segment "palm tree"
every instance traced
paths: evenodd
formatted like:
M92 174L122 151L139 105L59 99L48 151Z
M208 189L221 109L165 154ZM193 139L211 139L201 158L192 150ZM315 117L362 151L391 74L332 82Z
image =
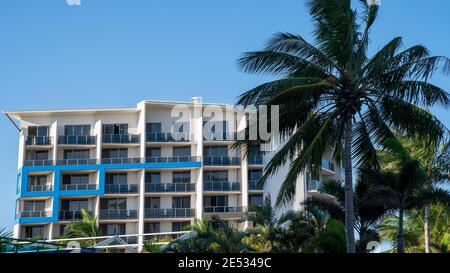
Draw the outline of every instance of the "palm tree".
M440 205L431 205L429 211L430 243L430 249L434 252L446 252L450 251L450 208ZM425 218L422 209L415 209L407 212L404 225L405 235L405 251L414 253L421 252L425 252L425 247L424 243L425 239L423 229ZM382 220L378 227L381 237L391 242L395 245L395 242L398 235L398 222L399 220L397 215L389 215Z
M416 136L410 138L406 138L402 136L397 136L403 147L407 150L411 157L419 161L426 175L426 180L425 187L429 187L436 184L449 183L450 181L450 141L445 141L442 143L428 143ZM424 238L425 252L430 254L430 235L429 212L429 206L424 206Z
M355 212L355 217L354 228L359 236L356 246L357 252L366 252L367 243L371 241L377 241L379 238L378 233L376 230L376 225L385 214L388 211L384 203L384 199L377 195L373 194L370 188L373 187L359 177L355 186L354 200ZM344 221L345 217L345 190L343 185L337 181L329 180L322 183L320 190L322 193L330 195L334 197L334 199L321 198L313 196L305 203L308 208L315 207L328 213L332 218Z
M418 160L413 159L400 143L395 139L391 139L386 141L384 145L386 149L385 153L391 157L395 162L388 161L384 170L381 171L366 169L361 170L363 180L367 181L370 185L375 185L371 189L374 195L378 195L380 199L384 199L385 206L398 214L397 253L404 253L404 243L405 239L404 228L404 223L405 213L409 210L416 209L420 209L427 205L434 204L441 204L450 207L450 194L447 190L431 185L425 188L426 180L426 175Z
M277 33L262 51L249 52L239 59L239 64L243 72L267 74L281 78L261 85L241 95L238 103L245 106L256 105L279 105L279 129L283 140L287 140L268 164L261 179L265 180L290 160L290 169L282 184L277 204L289 201L295 192L296 177L307 167L318 174L324 152L331 148L336 159L342 154L345 177L345 221L348 252L355 252L353 188L352 165L378 167L379 163L375 146L393 135L392 128L409 136L416 134L425 139L435 139L443 134L444 126L431 114L418 106L428 107L436 104L448 106L450 102L449 94L439 87L429 83L429 79L437 69L448 74L450 61L447 57L432 56L424 46L416 45L401 52L402 37L394 38L372 56L368 56L369 34L378 14L378 5L371 5L365 0L359 0L362 10L352 7L352 0L306 0L314 25L314 43L310 43L298 35L287 33ZM250 141L244 141L239 144L251 145Z
M13 233L7 230L6 227L0 227L0 253L5 252L7 248L8 244L12 239Z
M65 238L72 238L93 237L97 237L101 235L100 230L98 225L97 218L90 214L86 209L81 209L81 220L75 221L69 224L67 230L62 237ZM82 247L93 246L97 243L97 239L89 239L81 242Z
M327 212L316 207L307 207L304 212L287 211L277 217L275 209L271 206L271 196L267 196L264 201L262 206L254 208L255 209L247 214L247 220L256 224L256 228L249 233L256 232L262 237L260 241L268 241L270 245L270 252L292 253L305 252L340 252L341 246L339 239L331 241L331 237L345 239L345 235L339 237L339 225L338 221L331 219ZM329 244L324 242L328 240Z
M165 250L165 252L182 253L248 253L254 251L252 247L246 243L244 239L248 235L247 233L234 228L216 216L213 216L211 220L198 221L193 225L189 227L195 235L183 240L176 240L170 244ZM217 227L212 226L214 221Z

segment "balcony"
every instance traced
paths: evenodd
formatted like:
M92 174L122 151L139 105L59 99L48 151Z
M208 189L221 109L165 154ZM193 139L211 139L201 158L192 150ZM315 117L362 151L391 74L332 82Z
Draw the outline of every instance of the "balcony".
M239 157L232 157L212 156L205 156L203 159L203 164L206 166L239 166L241 165L241 161Z
M38 218L51 217L51 211L22 211L24 212L21 212L17 215L21 218Z
M138 217L138 211L136 210L116 209L118 210L110 209L101 209L100 211L100 215L99 219L104 220L118 220L137 219Z
M105 158L101 159L101 164L125 164L138 163L142 163L142 159L140 158L129 158L126 157L122 158Z
M326 171L335 172L335 167L334 163L328 160L323 159L321 165L322 168L328 170Z
M146 157L145 160L146 163L161 163L180 162L195 162L200 161L200 157L194 156L175 156L171 157Z
M59 211L59 220L64 221L70 221L81 220L82 218L81 211ZM88 211L89 214L92 215L93 215L92 211Z
M56 161L57 163L57 165L64 165L62 166L71 165L94 165L99 163L99 160L97 159L92 159L88 158L86 159L60 159Z
M63 191L76 190L74 191L85 190L96 190L98 189L98 185L96 184L64 184L66 185L61 185L60 190Z
M27 190L29 192L45 192L52 191L53 189L52 185L28 185Z
M195 209L191 208L146 208L144 213L144 217L147 219L168 218L191 218L195 216Z
M25 160L24 162L24 166L50 166L54 165L54 161L52 160Z
M319 191L321 186L321 182L317 180L311 180L313 181L308 181L307 184L307 190L310 191Z
M96 137L94 136L85 135L71 136L65 135L61 135L59 136L58 137L58 144L61 145L95 145L96 143Z
M139 144L140 140L140 139L139 135L125 134L110 134L108 135L102 135L102 142L105 144Z
M110 194L129 194L138 193L138 185L136 184L122 184L116 185L110 184L106 184L105 187L105 193Z
M190 135L187 133L146 133L146 142L186 142L190 141Z
M230 218L235 218L237 219L243 217L246 210L242 207L219 206L213 206L211 207L204 207L204 209L203 210L207 217L208 216L216 215L223 219Z
M159 193L178 192L195 192L195 183L146 183L145 186L145 192L148 193Z
M248 183L248 190L255 191L262 191L263 189L263 185L259 183L259 180L249 180Z
M236 141L237 139L237 133L235 132L208 132L210 133L204 132L203 135L203 137L205 141Z
M52 144L52 137L48 136L28 136L26 140L26 145L29 146L47 146Z
M241 189L241 183L237 182L209 182L209 181L203 183L203 190L206 191L221 191L225 192L234 191L240 191Z
M263 163L263 159L262 155L257 155L259 156L248 156L248 164L251 165L262 165Z

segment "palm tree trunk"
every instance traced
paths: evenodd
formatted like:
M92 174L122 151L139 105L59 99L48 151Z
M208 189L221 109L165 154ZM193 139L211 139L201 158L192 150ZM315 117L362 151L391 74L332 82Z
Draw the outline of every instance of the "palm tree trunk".
M345 178L345 215L346 237L346 243L347 253L355 253L354 221L354 215L353 192L352 163L351 147L352 141L352 118L350 115L346 120L345 126L344 137L344 157L343 161Z
M424 209L424 233L425 247L425 251L426 253L430 253L430 235L429 216L429 207L427 204Z
M402 207L399 211L399 222L398 226L397 243L397 253L404 253L404 238L403 223L403 219L404 211Z

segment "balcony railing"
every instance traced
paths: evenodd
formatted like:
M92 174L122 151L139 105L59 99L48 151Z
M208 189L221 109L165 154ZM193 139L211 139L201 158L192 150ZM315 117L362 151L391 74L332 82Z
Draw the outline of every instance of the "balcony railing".
M144 213L145 217L146 218L150 219L161 218L190 218L195 216L195 209L191 208L146 208Z
M25 166L49 166L54 165L54 161L52 160L25 160L24 163Z
M92 145L96 144L96 138L95 136L85 135L70 136L68 135L61 135L59 136L58 137L58 144L63 145Z
M105 193L116 194L121 194L138 193L138 185L136 184L106 184L105 187Z
M204 140L207 141L236 141L237 139L237 133L235 132L204 132L203 135Z
M259 182L259 180L249 180L248 183L248 189L251 190L256 190L260 191L263 190L263 184L262 186Z
M190 136L189 133L146 133L146 141L149 142L186 142L190 140Z
M28 185L27 189L29 193L30 192L41 192L52 191L53 188L52 185Z
M146 183L145 186L145 192L150 193L157 193L176 192L194 192L195 190L195 183Z
M316 180L312 180L312 181L307 182L307 190L310 191L316 191L320 190L321 184L321 182Z
M203 159L203 164L206 166L237 166L241 165L241 161L239 157L231 157L211 156L205 156Z
M207 182L203 182L203 187L204 191L240 191L241 189L241 183L237 182L213 182L205 181Z
M81 211L59 211L59 220L66 221L71 221L78 220L82 219ZM87 212L91 215L93 215L94 214L90 211Z
M179 162L193 162L200 161L200 157L194 156L175 156L171 157L146 157L145 160L146 163L160 163Z
M51 145L52 143L52 137L48 136L28 136L26 140L26 145L30 146L34 146Z
M244 212L244 208L243 207L239 207L221 206L212 206L210 207L204 207L204 213L237 213Z
M100 212L100 218L98 219L107 220L120 220L133 219L137 219L138 217L138 211L136 210L131 210L119 209L115 210L107 209L101 209Z
M248 164L251 165L262 165L263 163L263 158L260 154L259 156L249 156L248 159Z
M107 135L102 135L102 142L108 144L131 144L138 143L140 142L140 138L139 135L127 134L105 134Z
M99 163L99 161L98 159L94 159L88 158L86 159L61 159L57 160L57 165L94 165Z
M328 160L323 159L322 162L321 167L333 172L335 171L335 167L334 163Z
M51 211L24 211L19 213L20 218L36 218L51 217Z
M140 158L129 158L123 157L125 158L102 158L101 161L102 164L123 164L138 163L142 163L142 159Z
M61 185L60 190L62 191L77 190L75 191L82 190L94 190L98 189L98 185L96 184L63 184L65 185Z

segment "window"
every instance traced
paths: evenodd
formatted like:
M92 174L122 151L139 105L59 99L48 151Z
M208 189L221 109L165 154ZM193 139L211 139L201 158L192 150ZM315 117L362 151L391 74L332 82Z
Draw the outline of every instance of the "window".
M127 173L107 173L106 176L106 184L119 185L127 184Z
M176 133L182 133L189 132L189 122L175 122L173 125L173 131Z
M86 199L74 199L70 200L62 200L61 203L61 210L64 211L80 211L83 209L88 209L88 200Z
M255 206L262 206L263 204L263 195L249 195L249 204Z
M228 130L228 122L226 121L203 121L203 125L205 128L206 123L208 123L210 128L211 128L211 133L222 132L227 132Z
M147 208L160 208L160 198L158 197L153 197L149 198L146 198L145 201L144 207Z
M27 154L27 160L48 160L48 152L46 151L29 151Z
M191 200L190 196L185 196L187 197L173 197L172 200L172 208L190 208L191 206Z
M190 183L191 181L191 175L190 171L175 171L177 172L173 172L173 183Z
M90 157L90 151L88 150L64 150L64 159L89 159Z
M102 158L128 158L128 149L124 148L119 148L121 149L103 149L102 152Z
M101 236L107 236L122 235L126 234L126 224L100 224L99 226L100 228Z
M62 184L65 185L74 185L85 184L89 184L89 174L63 174L62 179Z
M24 208L23 210L27 212L40 212L45 211L45 201L40 200L38 201L24 201Z
M144 233L159 233L160 231L160 223L156 223L158 222L154 223L144 223Z
M161 183L161 173L159 172L147 172L145 175L145 183Z
M161 157L161 148L157 147L159 148L147 148L146 151L146 157Z
M185 221L181 222L173 222L172 225L172 232L184 231L190 224L190 222L188 221Z
M204 171L204 181L209 182L227 182L228 180L228 171Z
M107 199L101 199L100 204L100 208L104 210L126 210L126 198L109 198Z
M42 186L46 185L47 180L47 176L43 175L35 175L33 176L28 176L28 185L31 186Z
M30 239L39 238L44 238L45 231L45 227L43 226L25 226L24 228L25 238L32 238Z
M228 147L226 146L206 146L204 150L204 156L220 156L227 157L228 155Z
M113 135L124 134L128 134L128 124L104 124L102 127L103 131L102 132L103 135Z
M205 196L204 199L204 207L224 207L228 206L228 196Z
M190 157L191 155L191 150L190 146L185 146L187 147L174 147L173 150L173 156L176 157Z
M59 235L62 237L66 232L68 228L68 225L60 225L59 228Z
M90 135L90 125L65 125L64 128L64 135L69 136L86 136Z
M250 181L254 181L259 180L262 176L262 171L258 170L250 170L248 173L248 178Z
M146 126L146 133L161 133L161 123L147 123Z
M48 136L49 134L49 126L29 126L28 129L28 136Z

